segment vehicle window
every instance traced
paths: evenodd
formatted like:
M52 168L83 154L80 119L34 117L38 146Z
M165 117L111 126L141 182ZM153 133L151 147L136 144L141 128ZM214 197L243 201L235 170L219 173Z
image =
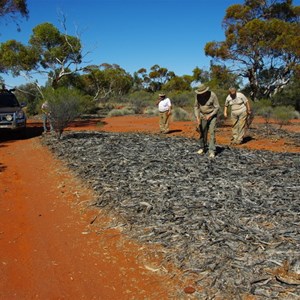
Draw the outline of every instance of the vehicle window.
M19 105L19 104L16 98L13 94L0 94L0 107L18 107Z

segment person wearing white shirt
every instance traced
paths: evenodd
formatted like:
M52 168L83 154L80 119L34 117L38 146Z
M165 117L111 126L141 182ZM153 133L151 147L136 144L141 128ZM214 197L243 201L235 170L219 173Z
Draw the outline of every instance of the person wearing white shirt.
M171 113L171 109L172 105L171 106L171 101L169 98L168 99L164 93L160 93L162 94L159 94L159 99L156 101L156 105L158 105L159 115L159 119L160 133L164 133L165 134L169 133L169 121Z

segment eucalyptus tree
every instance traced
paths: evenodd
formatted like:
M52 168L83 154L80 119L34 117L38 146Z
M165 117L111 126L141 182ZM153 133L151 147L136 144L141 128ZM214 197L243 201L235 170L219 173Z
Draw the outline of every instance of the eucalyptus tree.
M58 87L59 81L64 77L78 72L82 70L83 58L81 40L77 37L69 35L64 32L60 32L52 23L43 23L33 28L33 33L28 41L28 45L24 45L16 40L9 40L0 45L0 64L5 71L11 72L13 76L23 76L30 82L34 82L41 92L38 82L35 79L37 74L45 76L52 87L54 88Z
M148 90L151 80L147 72L147 69L143 68L142 68L137 71L133 73L133 90L135 91L144 90Z
M193 79L194 79L193 81L197 83L203 82L207 82L209 79L209 72L205 70L198 68L200 67L195 67L193 70Z
M172 71L170 71L166 68L160 67L158 64L154 65L150 68L149 77L150 78L149 89L153 92L155 92L161 90L162 86L167 83L170 79L175 77L176 76L174 72Z
M286 85L299 67L300 51L300 27L299 22L300 10L300 6L293 6L293 0L245 0L244 4L236 4L229 7L223 20L223 24L225 31L225 41L217 42L210 42L205 45L205 54L212 57L214 62L222 62L227 64L233 72L248 80L252 99L274 95L281 88Z
M9 19L13 21L17 26L19 31L20 31L20 27L18 22L19 16L23 17L28 18L29 13L26 0L1 0L0 3L0 18L2 19L6 19L5 22Z
M19 102L23 102L27 103L26 108L26 114L30 115L34 115L40 112L40 106L41 96L39 92L33 83L26 83L28 84L21 85L16 89L14 93L15 93L19 101Z
M165 91L190 91L191 89L191 85L193 81L193 77L188 75L185 75L181 76L175 76L173 77L167 82L163 85L162 84L162 89Z
M230 71L226 66L222 65L217 65L211 64L210 68L209 77L209 81L212 87L215 88L224 89L227 93L228 88L232 86L235 87L239 87L241 84L241 80L239 80L238 76Z
M11 20L17 25L17 28L19 32L20 30L20 26L18 21L19 17L28 18L29 12L27 6L27 1L25 0L1 0L0 3L0 16L1 20L5 22L6 25L10 19ZM6 70L4 66L0 63L0 73L5 73ZM1 76L0 79L2 80Z
M98 66L89 66L84 69L86 74L82 75L81 78L83 81L84 89L86 93L93 96L95 100L106 100L113 97L119 97L127 94L133 85L133 77L117 64L112 64L104 63Z

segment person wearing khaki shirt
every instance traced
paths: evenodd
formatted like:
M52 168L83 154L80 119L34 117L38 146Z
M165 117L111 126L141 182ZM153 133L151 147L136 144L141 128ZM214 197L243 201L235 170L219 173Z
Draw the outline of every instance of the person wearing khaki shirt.
M202 155L208 151L210 158L214 158L216 150L215 141L215 133L217 117L218 112L220 108L219 102L217 97L214 92L209 90L209 87L203 84L201 84L196 91L194 108L194 112L196 117L199 128L200 136L199 142L200 144L200 148L197 153ZM208 133L210 138L208 144Z
M227 114L228 106L232 107L231 108L232 135L231 144L233 145L237 145L242 143L244 138L247 116L252 113L249 102L245 95L240 92L237 92L236 88L232 87L229 90L229 94L225 100L224 113L224 117L227 118Z

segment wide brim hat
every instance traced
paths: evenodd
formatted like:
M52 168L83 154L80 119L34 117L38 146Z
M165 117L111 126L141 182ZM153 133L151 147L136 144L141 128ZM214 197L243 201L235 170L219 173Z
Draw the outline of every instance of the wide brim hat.
M160 92L159 97L165 97L167 95L165 93L161 93Z
M202 94L208 91L209 90L209 86L208 88L205 84L201 84L195 92L198 94Z

